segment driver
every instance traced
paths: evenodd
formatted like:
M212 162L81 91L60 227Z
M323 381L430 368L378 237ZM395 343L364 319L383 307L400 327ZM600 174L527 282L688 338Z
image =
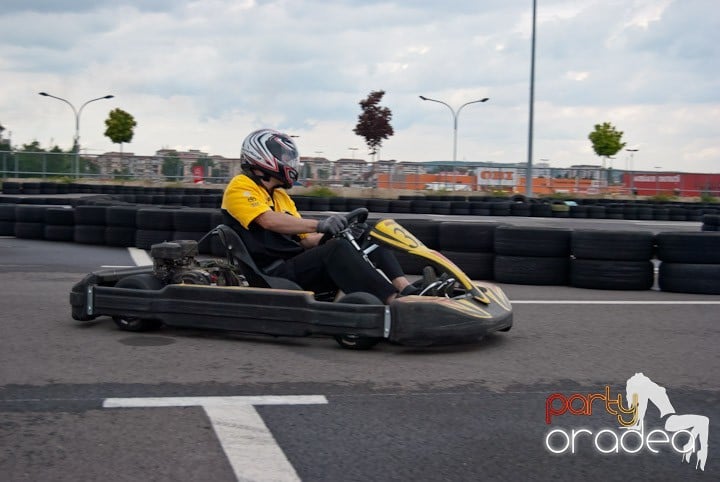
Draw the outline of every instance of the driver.
M302 218L286 190L291 188L298 175L299 154L293 141L288 135L269 129L261 129L251 133L244 140L241 151L242 174L235 176L225 188L221 206L224 222L238 232L256 263L266 274L289 279L307 290L318 292L331 291L339 287L344 293L369 292L387 304L398 295L412 294L418 290L404 275L398 262L391 252L380 247L370 253L370 258L386 275L390 281L377 272L348 241L342 238L331 239L319 245L322 235L334 236L348 226L348 220L342 214L335 214L320 220Z

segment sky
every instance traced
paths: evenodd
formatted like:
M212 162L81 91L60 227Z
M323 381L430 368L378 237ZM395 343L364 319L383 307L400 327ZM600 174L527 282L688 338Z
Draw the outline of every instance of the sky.
M511 163L528 161L532 17L532 0L3 0L0 10L0 122L15 147L36 140L44 147L71 148L76 118L67 103L37 94L42 91L66 99L78 109L85 101L110 94L116 97L87 103L80 115L80 144L91 155L120 149L103 135L109 112L117 107L131 114L137 122L133 140L122 150L148 156L163 148L194 149L231 158L238 157L243 138L254 129L269 127L294 135L302 156L371 159L363 138L352 133L361 110L359 104L372 91L386 91L381 105L390 108L395 134L383 142L379 158L403 161L436 161L453 159L453 109L457 114L457 160ZM609 162L617 169L720 172L720 3L716 0L537 0L533 162L565 167L576 164L602 165L587 137L597 123L609 122L623 133L623 141L638 152L621 151ZM488 102L459 106L488 96ZM451 106L419 99L420 94Z

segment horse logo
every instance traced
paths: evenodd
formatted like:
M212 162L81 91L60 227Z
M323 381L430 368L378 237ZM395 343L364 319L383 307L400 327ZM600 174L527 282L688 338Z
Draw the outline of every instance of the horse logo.
M628 426L623 428L641 431L649 401L658 409L661 418L667 417L664 428L668 432L673 433L683 430L691 436L683 450L683 462L691 463L692 454L696 454L696 468L704 469L708 454L709 418L701 415L687 414L677 414L666 393L666 389L653 381L642 373L637 373L628 379L626 386L626 403L629 408L633 408L634 402L637 413L635 425ZM699 447L695 444L697 440Z

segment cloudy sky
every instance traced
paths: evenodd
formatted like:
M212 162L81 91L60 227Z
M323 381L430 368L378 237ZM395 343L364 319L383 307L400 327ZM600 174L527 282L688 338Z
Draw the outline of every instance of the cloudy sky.
M360 112L359 102L375 89L387 91L382 103L392 110L395 135L384 142L380 158L404 161L428 161L452 159L452 114L446 106L418 99L421 94L455 106L487 96L490 101L466 106L459 115L458 160L524 163L527 159L532 0L3 0L0 10L0 119L15 146L37 140L43 146L71 147L75 121L70 107L57 100L37 95L41 90L66 99L77 106L90 99L112 93L116 98L90 103L81 114L81 145L91 155L119 149L102 132L110 109L119 108L131 113L138 123L133 141L123 150L148 155L161 148L194 149L237 158L243 137L254 128L271 127L296 135L301 154L335 159L352 156L369 159L363 140L352 132ZM547 160L551 165L600 164L587 137L595 124L608 121L622 131L628 148L640 149L634 156L634 168L720 172L720 3L716 0L538 0L534 161ZM629 167L629 152L618 153L613 167Z

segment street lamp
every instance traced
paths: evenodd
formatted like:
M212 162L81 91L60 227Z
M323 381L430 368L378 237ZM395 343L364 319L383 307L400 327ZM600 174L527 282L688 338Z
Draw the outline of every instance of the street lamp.
M631 192L634 196L635 194L634 183L634 154L640 150L636 148L634 149L626 149L627 152L630 152L630 163L629 167L630 175L630 184Z
M355 151L356 151L360 148L354 147L350 147L347 149L352 151L352 159L355 159Z
M66 99L49 94L45 92L40 92L39 95L56 99L61 101L70 106L73 111L75 118L75 132L73 144L73 149L75 153L75 177L78 178L79 164L79 155L80 149L79 138L80 140L79 134L80 116L85 106L92 102L105 99L110 99L114 97L114 95L107 95L89 100L82 104L80 108L76 109L74 105Z
M531 57L530 77L529 108L528 148L527 168L526 171L526 197L531 198L533 195L533 186L532 182L533 176L533 147L534 125L534 103L535 81L535 65L536 43L536 28L537 6L537 1L533 0L532 11Z
M453 109L450 105L445 102L420 95L419 98L425 101L429 101L439 103L444 105L449 108L452 114L453 118L453 165L457 159L457 141L458 121L458 117L462 109L466 106L470 104L477 103L483 103L489 100L489 98L484 98L468 102L460 106L457 111Z
M656 196L659 195L659 170L663 167L659 166L655 166L653 167L657 170L656 173L655 177L656 179Z

